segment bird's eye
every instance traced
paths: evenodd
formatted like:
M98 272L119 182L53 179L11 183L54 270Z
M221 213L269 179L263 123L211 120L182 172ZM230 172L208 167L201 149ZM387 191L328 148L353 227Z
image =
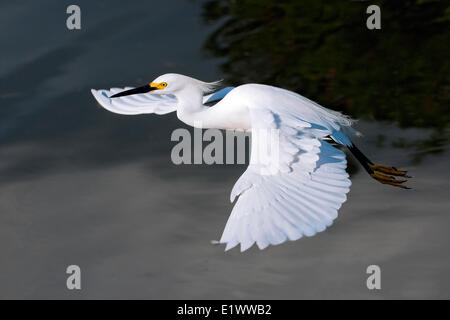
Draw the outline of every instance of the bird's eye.
M161 84L164 88L165 86L166 88L167 84L166 82L162 82Z

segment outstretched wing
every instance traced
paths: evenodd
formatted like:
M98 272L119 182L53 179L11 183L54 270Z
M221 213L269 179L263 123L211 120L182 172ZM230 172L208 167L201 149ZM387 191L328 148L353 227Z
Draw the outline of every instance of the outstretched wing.
M127 115L132 115L153 113L158 114L164 114L176 111L178 99L173 95L144 94L139 94L113 98L114 99L108 98L111 96L122 91L133 89L132 87L128 87L124 88L112 88L109 90L90 90L100 105L109 111L120 114ZM234 87L227 87L208 95L203 98L203 103L210 104L221 100Z
M100 105L109 111L120 114L127 115L133 115L151 113L160 114L164 114L172 112L176 110L177 100L175 96L169 95L145 94L139 94L114 98L109 98L110 96L125 90L134 89L131 87L124 88L112 88L109 90L90 90Z
M258 107L250 107L252 126L252 140L250 164L242 176L238 179L231 193L231 201L239 197L228 220L220 242L225 243L227 251L240 243L242 252L256 243L261 250L270 245L280 244L287 240L296 240L304 236L312 236L330 226L337 216L337 212L345 200L351 183L346 172L346 160L343 152L322 140L326 135L341 134L337 126L325 117L317 116L314 120L312 114L316 111L303 106L301 100L292 99L291 103L295 105L288 109L281 101L277 107L264 107L263 98Z

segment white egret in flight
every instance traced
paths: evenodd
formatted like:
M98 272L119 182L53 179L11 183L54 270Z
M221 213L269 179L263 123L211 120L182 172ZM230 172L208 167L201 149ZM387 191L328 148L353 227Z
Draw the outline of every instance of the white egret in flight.
M233 88L229 87L211 94L219 86L217 82L207 83L179 74L164 74L149 84L136 88L101 90L91 90L94 96L101 106L112 112L129 115L148 113L163 114L176 111L178 119L189 125L229 130L252 130L252 138L250 164L233 187L230 198L232 202L238 197L219 242L226 244L226 251L240 244L241 251L248 250L255 242L260 249L306 236L311 236L331 225L349 190L351 183L347 174L345 153L331 145L328 141L347 147L372 177L382 183L406 189L404 183L408 177L406 171L373 163L358 150L350 139L352 121L340 113L327 109L296 93L276 87L258 84L246 84ZM277 154L271 155L277 159L267 164L252 160L264 145L253 141L262 139L260 132L265 129L278 131L278 143ZM205 105L217 101L212 107ZM270 170L264 170L266 166L271 166Z

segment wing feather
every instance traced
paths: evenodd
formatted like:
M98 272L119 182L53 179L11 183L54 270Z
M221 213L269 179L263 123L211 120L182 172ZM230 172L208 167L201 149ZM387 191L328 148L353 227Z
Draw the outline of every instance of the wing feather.
M252 126L251 159L247 169L234 186L230 197L231 201L237 200L224 230L220 242L225 243L228 250L240 244L242 252L248 249L255 243L261 249L290 240L297 240L304 236L312 236L330 226L337 217L339 209L346 200L351 183L346 170L346 159L344 153L323 140L327 136L335 134L344 143L347 137L341 132L338 122L329 123L339 115L333 114L327 118L324 109L319 113L303 115L296 106L288 106L281 104L274 106L274 99L263 97L257 106L249 106ZM278 135L278 148L266 146L271 143L267 138L268 134L261 134L265 130L276 130ZM261 158L260 153L268 150L269 156ZM290 97L292 105L295 100Z
M91 92L100 105L109 111L120 114L127 115L147 114L151 113L160 114L164 114L176 111L177 105L177 98L172 95L145 94L139 94L119 97L111 99L110 96L123 91L133 89L133 87L127 87L123 88L112 88L108 90L96 90L92 89ZM203 97L203 103L209 104L222 100L234 87L228 87Z
M92 89L91 92L100 105L109 111L120 114L127 115L148 114L146 113L164 114L175 111L177 104L177 100L174 96L168 95L146 94L140 94L121 97L111 99L110 96L122 91L131 89L133 88L128 87L126 88L112 88L109 90L96 90Z

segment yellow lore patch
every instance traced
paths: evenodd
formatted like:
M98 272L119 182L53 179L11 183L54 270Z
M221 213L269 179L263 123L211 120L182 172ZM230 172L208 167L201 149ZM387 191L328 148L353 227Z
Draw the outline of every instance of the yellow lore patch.
M159 90L163 90L167 85L167 83L166 82L156 83L152 83L154 82L150 83L150 87L153 87L158 89Z

